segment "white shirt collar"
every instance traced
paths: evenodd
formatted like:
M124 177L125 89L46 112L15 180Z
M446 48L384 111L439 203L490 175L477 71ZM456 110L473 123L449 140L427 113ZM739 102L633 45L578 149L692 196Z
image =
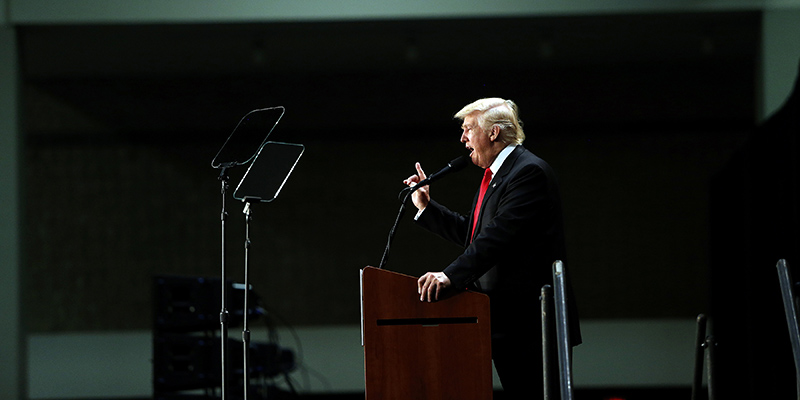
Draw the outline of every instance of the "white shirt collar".
M515 148L516 148L517 144L512 143L505 147L498 155L494 161L489 167L492 172L492 180L506 159Z

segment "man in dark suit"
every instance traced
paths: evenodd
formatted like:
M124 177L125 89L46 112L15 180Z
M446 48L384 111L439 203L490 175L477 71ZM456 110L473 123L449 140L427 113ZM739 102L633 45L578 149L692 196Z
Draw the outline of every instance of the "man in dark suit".
M421 301L437 301L442 291L472 289L488 294L490 298L492 325L492 356L507 399L542 394L541 330L538 324L539 308L538 296L542 285L552 284L552 263L557 260L566 261L561 202L555 173L546 162L521 146L525 138L517 107L513 101L496 98L476 100L454 115L463 121L461 140L469 151L472 162L485 170L483 188L476 196L472 212L466 216L452 211L431 199L429 187L424 187L414 192L412 199L419 211L415 218L418 224L446 239L465 247L465 251L441 272L429 272L418 279L418 289ZM573 299L569 298L572 345L577 345L581 341ZM427 177L418 162L417 173L403 182L412 187Z

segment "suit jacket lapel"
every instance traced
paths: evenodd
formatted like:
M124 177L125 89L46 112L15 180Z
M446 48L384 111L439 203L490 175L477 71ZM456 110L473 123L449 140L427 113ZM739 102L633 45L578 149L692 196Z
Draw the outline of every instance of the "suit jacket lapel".
M483 218L484 220L484 210L489 200L494 193L496 188L500 187L503 181L512 169L517 159L524 149L521 145L518 145L510 155L505 160L495 176L493 178L486 192L482 201L481 208L478 218L478 222L472 237L477 237L481 229ZM474 210L477 204L478 195L476 194L473 204L472 210ZM469 226L472 227L472 216L470 218ZM468 237L467 244L472 240ZM474 215L473 211L470 215Z

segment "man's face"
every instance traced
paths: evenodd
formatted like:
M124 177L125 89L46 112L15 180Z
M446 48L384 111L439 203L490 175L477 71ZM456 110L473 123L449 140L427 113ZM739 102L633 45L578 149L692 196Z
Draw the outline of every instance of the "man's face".
M470 158L474 164L484 169L489 167L493 161L495 156L492 147L492 142L489 136L489 132L482 129L478 123L478 117L479 113L475 112L466 116L463 121L462 128L462 133L460 141L465 144L466 148L470 151Z

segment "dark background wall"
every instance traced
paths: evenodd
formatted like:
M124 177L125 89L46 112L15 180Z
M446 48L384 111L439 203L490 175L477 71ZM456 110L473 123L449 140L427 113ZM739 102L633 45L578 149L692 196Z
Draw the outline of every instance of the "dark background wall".
M152 276L162 274L219 276L220 260L219 181L209 162L242 116L253 109L282 104L287 110L271 139L303 143L307 150L276 202L255 207L251 229L251 279L267 308L293 326L358 323L358 268L378 263L398 206L396 196L417 160L431 173L463 151L453 113L469 101L488 96L508 97L518 102L529 138L525 146L549 161L560 175L564 198L570 261L583 318L691 318L709 307L709 184L754 127L756 65L760 27L757 12L719 13L492 19L221 25L165 25L27 26L19 28L25 137L23 163L25 323L31 332L148 329L152 321ZM411 274L443 268L459 251L413 226L409 216L400 225L388 268ZM436 198L466 212L480 177L477 168L471 168L434 186ZM227 247L229 278L242 279L244 227L241 204L228 200Z

